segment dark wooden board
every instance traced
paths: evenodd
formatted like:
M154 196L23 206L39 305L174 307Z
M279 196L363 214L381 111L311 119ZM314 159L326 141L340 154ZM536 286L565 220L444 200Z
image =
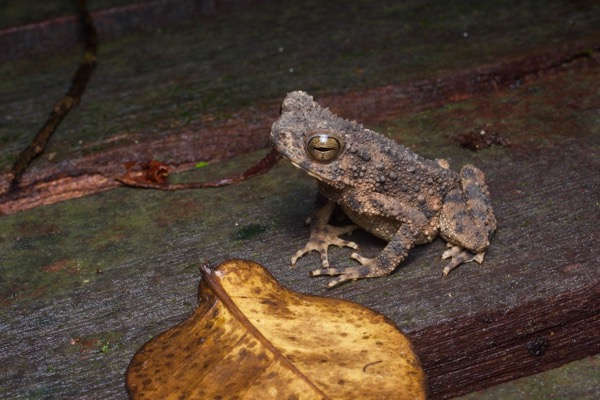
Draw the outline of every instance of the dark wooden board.
M526 302L512 309L501 308L482 311L472 316L454 319L450 322L426 328L413 333L412 338L430 377L429 382L431 392L441 398L466 393L520 377L526 374L535 373L560 366L569 361L600 353L600 314L598 308L600 301L600 285L597 281L589 285L543 299Z
M333 290L324 290L325 280L307 277L307 270L318 265L316 256L304 258L297 269L288 268L288 258L309 236L302 219L310 213L316 188L312 179L285 163L265 176L234 187L213 190L167 193L139 190L119 189L0 218L3 290L1 372L4 394L10 397L46 394L74 397L83 390L91 396L114 397L123 396L123 372L131 356L143 342L182 319L193 309L199 276L196 267L206 260L217 262L234 257L253 259L265 265L283 284L297 291L350 299L384 313L411 335L429 376L432 398L445 398L555 366L598 352L598 206L595 200L599 194L598 141L593 110L598 101L597 92L580 99L583 108L578 114L576 132L561 131L559 121L551 125L557 135L549 140L514 133L514 146L477 153L458 149L456 144L443 138L442 120L460 121L452 115L489 102L499 105L521 97L504 122L509 125L531 115L528 96L555 96L557 88L566 88L565 80L557 79L532 87L527 87L490 99L467 102L460 106L423 113L420 120L441 121L437 148L421 147L421 153L433 156L451 155L452 166L471 160L486 171L500 226L483 266L464 265L445 279L440 278L442 240L414 249L406 262L390 277L356 282ZM223 175L260 156L255 153L234 162L207 168L204 177ZM383 244L360 232L356 236L366 255L377 253ZM350 263L347 250L331 251L334 265ZM593 69L578 79L597 79L597 72ZM405 123L410 131L409 117L379 128ZM545 133L550 124L536 133Z
M79 29L76 4L72 2L57 2L41 5L11 0L3 1L3 18L0 22L0 63L33 55L46 54L63 50L77 45L81 40ZM101 0L86 2L102 42L133 33L157 30L187 19L193 16L207 16L241 9L251 4L258 4L261 0L238 0L234 1L210 0L195 1L191 0L164 1L148 0L138 1L133 4L126 0Z
M412 114L386 114L384 95L386 86L369 90L374 101L362 103L371 115L388 115L370 120L368 125L429 158L448 158L453 169L472 162L486 173L499 225L483 266L463 265L444 280L440 276L444 263L439 258L445 247L441 240L413 249L407 260L389 277L360 281L326 291L325 279L307 277L307 271L318 266L316 255L306 256L294 270L289 268L289 257L309 238L302 221L311 212L317 187L311 178L284 162L268 174L235 187L170 193L121 188L0 217L0 396L10 398L125 398L124 371L133 354L148 339L187 317L195 307L199 265L207 260L216 263L233 257L251 259L265 265L281 283L294 290L352 300L386 314L411 336L428 374L432 398L447 398L547 369L599 352L599 215L600 175L599 70L592 50L589 63L573 71L568 69L532 82L447 103ZM265 154L260 151L173 177L177 180L209 179L240 170ZM499 133L513 144L509 147L496 146L476 153L461 148L455 138L463 132ZM384 244L359 231L354 236L366 256L375 255ZM95 113L93 107L70 122L67 133L102 122L84 120ZM349 250L331 250L332 265L350 265ZM28 103L17 91L8 97ZM28 117L32 111L25 108L19 116ZM344 116L347 104L337 111ZM67 158L81 155L67 151ZM322 97L326 102L337 97Z
M569 363L557 368L514 380L456 398L462 400L486 400L509 399L532 399L539 398L562 399L593 400L600 398L600 386L593 383L598 381L598 371L600 367L600 354Z

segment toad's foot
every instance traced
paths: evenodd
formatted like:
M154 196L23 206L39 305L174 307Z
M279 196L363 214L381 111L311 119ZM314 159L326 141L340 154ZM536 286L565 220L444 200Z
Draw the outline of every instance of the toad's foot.
M363 278L382 276L389 274L390 271L385 270L379 267L377 258L370 259L363 257L356 253L352 253L351 257L363 265L357 267L337 268L327 268L314 270L310 272L310 276L338 276L328 283L327 287L331 288L347 281L352 281Z
M485 251L475 254L468 251L459 246L454 246L449 243L446 245L451 248L447 250L443 253L441 258L444 259L451 258L451 260L444 268L442 272L444 276L447 276L449 272L457 267L462 264L474 261L480 264L483 262Z
M294 266L297 260L312 251L316 251L320 253L323 268L329 268L328 255L328 247L332 245L340 247L349 247L354 249L358 249L358 245L353 242L340 239L339 236L351 232L359 226L354 225L350 225L342 227L338 227L326 224L327 225L317 226L312 229L309 240L306 245L295 253L291 259L291 266Z

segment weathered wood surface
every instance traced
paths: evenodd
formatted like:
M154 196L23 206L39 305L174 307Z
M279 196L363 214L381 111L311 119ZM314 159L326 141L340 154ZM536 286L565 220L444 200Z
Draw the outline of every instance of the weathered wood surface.
M575 361L554 369L508 382L462 396L456 399L465 400L486 400L509 399L562 399L595 400L600 398L600 387L591 383L597 381L600 367L600 354L580 360Z
M431 391L437 394L454 395L457 390L461 392L477 390L522 376L524 372L533 373L560 366L568 360L574 360L600 352L600 321L598 310L600 299L600 285L596 282L572 291L525 303L511 309L503 308L482 311L469 316L455 319L448 323L429 327L414 333L412 337L430 376Z
M334 110L367 123L483 93L521 84L541 76L588 63L600 40L596 26L600 23L597 8L565 2L542 7L534 2L514 8L512 4L481 3L477 8L434 6L427 8L411 3L399 8L393 3L370 8L359 2L344 2L342 8L334 2L313 12L299 6L267 4L239 13L189 21L178 29L158 31L100 45L98 66L77 113L70 114L46 152L23 178L29 200L4 201L2 213L84 193L110 188L113 180L102 178L122 170L121 158L144 160L151 157L185 168L197 160L221 160L263 147L268 143L263 133L277 113L283 93L301 88L312 93L326 94ZM78 49L59 57L0 64L0 104L5 114L2 132L6 138L0 156L0 169L7 168L48 115L50 106L64 93L80 56ZM6 183L0 176L0 190ZM31 193L43 193L33 200ZM307 14L312 22L306 26Z
M0 63L35 54L46 54L70 48L81 42L80 29L75 12L76 6L75 2L52 2L30 6L14 0L5 0L3 4L3 17L0 21ZM207 16L239 9L250 4L259 3L261 0L238 0L234 1L220 0L150 0L134 2L134 4L126 0L97 0L87 2L100 37L104 41L141 31L150 31L162 28L194 16Z
M0 215L6 215L36 207L90 194L116 187L121 184L110 177L124 175L124 164L114 160L134 160L141 162L160 154L161 162L170 165L172 172L191 169L198 160L219 161L265 147L268 141L265 134L277 116L279 100L237 110L235 118L215 123L196 123L153 140L137 141L104 151L97 151L82 156L49 163L41 162L31 168L21 183L21 191L11 193L0 203ZM589 48L590 43L595 44L595 39L564 45L559 51L555 49L491 65L482 66L451 74L399 84L392 84L368 90L358 90L340 95L326 96L320 100L335 112L347 114L348 118L371 124L391 119L396 116L470 98L479 95L534 81L563 72L566 66L573 72L583 69L596 62L587 55L588 51L600 52L600 48ZM9 184L0 176L0 190Z
M446 398L540 371L600 352L599 252L600 136L597 52L590 50L590 61L580 68L541 78L531 83L418 112L375 118L385 98L373 95L371 127L398 140L426 157L447 157L454 169L470 161L486 172L499 226L483 266L463 265L446 279L441 279L443 241L414 249L405 264L389 277L360 281L332 290L323 289L327 280L307 277L307 271L317 265L317 256L304 257L296 269L289 269L289 256L309 238L303 221L312 209L316 186L312 179L284 162L264 176L237 186L213 190L166 193L122 188L0 217L0 397L76 397L125 398L123 373L133 353L151 337L184 319L196 305L197 266L208 259L215 263L234 257L252 259L266 266L282 284L299 291L349 299L382 312L409 333L429 375L431 398ZM112 119L98 115L96 106L85 107L86 101L105 101L123 89L120 82L103 77L100 67L79 112L61 132L66 135L50 150L67 160L123 144L160 138L162 129L128 139L127 112L123 111L111 129ZM461 149L453 138L460 133L483 130L509 138L512 147L495 147L476 153ZM263 155L260 151L175 177L181 179L218 177L243 168ZM44 114L43 102L35 101L41 110L7 108L15 123L2 129L20 144L28 134L13 132L35 123L21 119ZM154 119L173 114L160 103L155 117L149 103L131 112L144 128ZM96 123L100 132L99 145L82 149L77 143L83 131ZM4 101L28 104L23 82L15 78ZM366 255L374 255L384 244L360 232L355 235ZM289 83L256 96L262 104L276 104L275 91L285 92ZM350 263L348 250L332 250L331 261L335 266ZM334 94L353 86L360 93L355 80L342 88L333 80L319 91ZM231 109L243 106L250 93L233 95ZM171 133L184 132L187 125L173 116ZM366 82L371 87L393 80L386 74ZM433 79L441 70L432 68L414 80ZM350 117L355 113L348 100L337 112ZM4 162L17 145L11 143L1 149ZM312 86L306 74L291 83ZM590 39L599 33L590 27L581 35ZM487 61L473 56L470 68ZM26 62L0 67L9 72ZM144 71L139 72L137 87L142 90ZM324 103L331 102L344 97L322 96ZM41 73L32 74L40 82L45 82ZM148 148L142 157L156 156ZM53 164L46 158L37 165ZM324 72L323 83L332 76Z

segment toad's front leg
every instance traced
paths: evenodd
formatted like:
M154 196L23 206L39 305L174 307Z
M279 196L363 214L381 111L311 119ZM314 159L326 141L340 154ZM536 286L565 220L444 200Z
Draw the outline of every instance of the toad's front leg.
M335 207L336 203L327 199L319 193L317 200L317 205L316 209L311 217L311 231L309 239L305 246L296 252L291 259L291 266L294 266L298 259L313 251L319 252L323 268L329 268L328 255L328 247L331 245L342 247L349 247L354 249L358 249L358 245L353 242L344 240L338 237L343 234L349 233L356 229L357 225L351 225L340 227L333 226L328 224Z
M399 224L397 231L391 236L387 245L377 257L370 259L363 257L356 253L352 254L352 258L359 262L361 266L355 267L318 269L311 272L311 276L318 276L325 275L338 277L328 282L328 287L332 287L347 281L389 275L407 255L409 250L414 246L417 239L427 230L428 220L422 212L408 204L404 204L400 202L389 201L390 199L379 193L371 193L366 197L360 194L348 193L345 202L352 213L359 214L368 219L370 217L375 221L377 216L381 221L386 220Z
M345 282L364 278L379 277L389 275L396 267L408 255L408 251L414 246L416 234L409 224L403 224L380 254L374 258L366 258L354 253L350 256L362 265L356 267L319 269L311 271L311 276L337 276L326 285L330 288Z

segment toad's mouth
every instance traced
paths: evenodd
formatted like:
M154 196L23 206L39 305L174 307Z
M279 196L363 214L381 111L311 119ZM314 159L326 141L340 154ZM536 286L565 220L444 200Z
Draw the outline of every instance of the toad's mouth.
M332 183L332 181L322 176L317 174L305 167L295 162L290 160L291 163L296 167L304 171L309 175L315 178L320 181L328 183Z

